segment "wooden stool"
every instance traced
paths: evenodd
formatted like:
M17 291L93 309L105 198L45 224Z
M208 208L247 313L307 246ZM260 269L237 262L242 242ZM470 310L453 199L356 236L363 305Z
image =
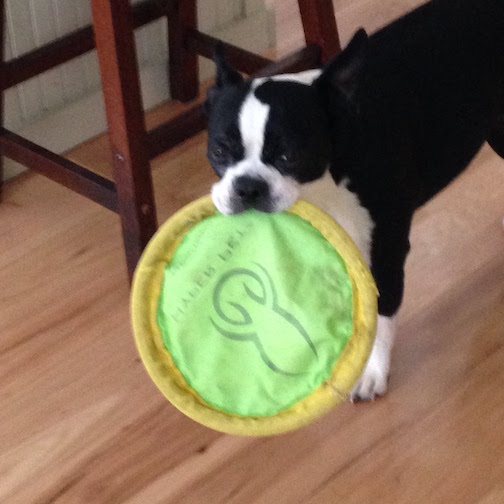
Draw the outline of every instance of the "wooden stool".
M167 123L147 133L142 106L133 30L165 15L169 28L169 69L172 98L182 101L190 101L199 94L197 55L211 58L218 40L197 30L196 0L150 0L131 6L129 0L91 0L93 24L12 60L4 61L4 46L0 42L0 184L2 179L2 155L10 158L89 198L120 215L128 270L130 278L144 247L157 228L157 223L150 166L151 159L204 129L206 124L201 105L196 106ZM69 60L92 50L96 46L98 54L114 167L114 183L100 176L3 128L3 91ZM224 44L229 63L246 74L262 76L299 71L318 66L341 49L331 0L298 0L307 45L300 50L276 62L229 44ZM5 0L0 0L0 41L4 40Z

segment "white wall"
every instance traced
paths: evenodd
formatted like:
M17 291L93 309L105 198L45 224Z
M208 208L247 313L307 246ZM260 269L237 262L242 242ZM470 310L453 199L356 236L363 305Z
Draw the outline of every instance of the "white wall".
M5 99L5 126L37 143L57 152L63 152L84 141L103 132L106 126L101 94L97 59L94 51L6 91ZM89 0L6 0L6 20L7 24L6 51L7 58L14 58L91 22ZM259 52L274 45L274 40L272 11L267 9L264 0L199 0L198 9L199 28L203 31L222 38L237 45ZM149 109L168 99L169 93L166 71L167 51L167 29L165 20L159 20L136 31L137 50L141 74L144 108ZM200 71L202 79L210 78L214 65L201 58ZM23 168L7 159L5 164L7 178L16 175ZM142 0L131 0L135 4Z

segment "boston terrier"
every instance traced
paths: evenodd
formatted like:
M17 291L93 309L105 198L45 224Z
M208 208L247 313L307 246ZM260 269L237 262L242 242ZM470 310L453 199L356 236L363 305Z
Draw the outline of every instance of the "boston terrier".
M405 261L410 248L409 233L414 212L447 185L467 167L486 140L499 155L504 158L504 0L432 0L370 36L360 28L345 49L321 69L294 74L246 80L226 63L221 50L216 53L217 76L215 86L209 90L205 106L209 117L208 159L220 179L212 188L213 201L220 212L231 215L252 208L265 212L278 212L287 209L299 197L311 201L335 218L352 237L370 266L379 290L379 316L374 347L363 374L352 394L352 399L369 400L386 393L397 315L403 296Z

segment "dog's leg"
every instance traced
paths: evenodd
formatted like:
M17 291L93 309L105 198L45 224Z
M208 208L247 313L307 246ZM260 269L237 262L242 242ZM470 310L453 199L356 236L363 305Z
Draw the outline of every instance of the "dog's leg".
M396 316L390 317L379 315L377 323L377 329L376 336L372 351L363 373L351 395L351 400L373 400L377 396L384 395L387 391L388 379L390 368L391 352L395 337L396 327Z
M379 314L377 324L377 333L372 351L363 373L351 394L351 400L373 400L377 396L383 395L387 392L391 353L396 331L396 319L402 300L404 288L404 265L409 249L409 233L411 218L404 218L399 223L396 214L395 219L384 219L382 224L378 223L374 230L371 259L371 268L380 293L378 304Z

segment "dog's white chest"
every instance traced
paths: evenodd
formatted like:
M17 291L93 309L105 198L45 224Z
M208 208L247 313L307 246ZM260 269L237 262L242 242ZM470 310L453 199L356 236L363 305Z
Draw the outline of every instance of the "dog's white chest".
M301 185L301 198L306 200L314 204L333 217L347 232L353 240L361 252L368 264L370 264L371 246L372 233L374 225L368 210L361 205L358 196L354 193L347 189L345 179L337 186L328 171L324 177L314 182L307 184Z

